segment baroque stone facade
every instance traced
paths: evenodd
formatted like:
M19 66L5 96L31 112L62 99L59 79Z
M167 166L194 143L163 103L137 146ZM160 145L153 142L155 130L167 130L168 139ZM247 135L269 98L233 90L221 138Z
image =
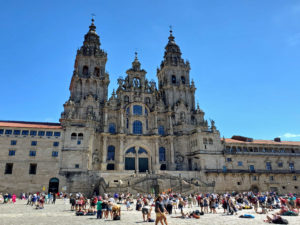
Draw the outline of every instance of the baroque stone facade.
M181 192L198 191L215 191L219 192L237 190L276 190L280 192L298 192L299 164L296 159L300 156L300 142L262 141L236 136L230 139L221 138L213 120L209 123L204 117L204 113L195 102L195 86L190 77L190 63L181 58L181 51L171 31L166 45L163 59L157 72L158 84L146 78L146 71L142 68L136 53L131 69L126 70L126 77L117 79L118 89L113 91L112 96L108 96L109 75L105 68L108 54L100 48L100 40L93 19L88 32L85 36L83 45L77 52L70 87L70 97L64 105L64 109L59 124L0 121L0 158L0 166L5 175L0 178L0 191L33 191L50 190L81 191L87 193L109 191L164 191L171 188ZM27 167L30 171L35 164L36 174L28 174ZM39 143L35 146L29 145L35 140ZM31 152L38 148L34 157ZM10 145L16 140L18 144Z

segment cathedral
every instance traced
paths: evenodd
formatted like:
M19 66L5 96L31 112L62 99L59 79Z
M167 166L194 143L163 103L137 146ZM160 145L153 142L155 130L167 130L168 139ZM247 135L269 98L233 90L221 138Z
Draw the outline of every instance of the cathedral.
M148 80L136 53L131 66L126 72L126 77L117 79L118 89L108 96L109 75L106 70L107 54L101 47L100 38L96 31L96 27L93 19L82 45L77 51L70 87L70 96L64 105L64 110L61 114L60 123L47 123L12 121L0 121L0 169L4 174L0 179L0 192L49 191L83 192L87 194L122 191L159 193L170 189L180 192L212 191L216 192L233 191L256 191L299 192L297 184L300 172L299 168L300 142L281 141L279 137L272 140L254 140L248 137L236 136L227 139L221 138L213 120L207 121L202 110L195 103L195 85L190 76L190 63L181 57L181 51L175 40L171 29L165 48L164 56L156 73L158 82Z

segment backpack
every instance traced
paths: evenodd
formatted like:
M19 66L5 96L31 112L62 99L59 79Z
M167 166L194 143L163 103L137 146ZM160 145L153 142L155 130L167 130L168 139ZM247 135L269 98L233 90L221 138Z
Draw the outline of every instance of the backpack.
M116 215L113 219L114 220L120 220L120 216Z

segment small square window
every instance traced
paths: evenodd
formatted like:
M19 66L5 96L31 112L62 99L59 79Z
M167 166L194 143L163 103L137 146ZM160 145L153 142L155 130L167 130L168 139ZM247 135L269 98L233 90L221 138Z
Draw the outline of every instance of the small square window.
M37 135L37 131L31 130L30 132L30 136L36 136Z
M53 135L53 132L51 131L47 131L46 133L46 137L47 136L49 137Z
M278 162L278 167L283 167L283 162Z
M15 150L9 150L9 156L15 156Z
M5 167L5 172L3 173L8 174L12 174L13 168L13 163L7 163Z
M75 164L75 168L79 168L79 164Z
M60 137L61 136L61 132L54 132L54 136L56 137Z
M19 130L14 130L13 134L16 135L20 135L21 131Z
M52 157L58 157L58 152L57 151L53 151L52 153Z
M54 147L58 147L59 146L59 142L53 142L53 145Z
M0 129L0 135L2 135L4 133L4 129Z
M238 166L243 166L243 162L242 161L238 161Z
M36 174L37 166L37 164L30 164L29 170L29 174L34 175Z
M227 162L231 162L233 160L231 158L227 158Z
M29 156L34 157L36 156L36 151L32 150L29 152Z
M31 146L36 146L37 145L37 141L32 141L31 144Z
M45 135L45 131L39 131L38 134L38 136L44 136Z
M255 181L257 180L257 177L256 176L252 176L252 180Z
M237 185L241 185L241 182L237 182Z
M17 141L15 140L11 140L11 145L16 145L17 143Z
M296 181L297 180L297 176L293 176L293 180Z
M272 176L270 176L269 179L270 181L274 181L274 177Z
M81 143L81 141L79 139L77 142L77 145L80 145Z
M27 130L23 130L22 133L22 135L27 136L29 133L29 131Z
M5 130L5 134L8 135L12 134L12 130Z

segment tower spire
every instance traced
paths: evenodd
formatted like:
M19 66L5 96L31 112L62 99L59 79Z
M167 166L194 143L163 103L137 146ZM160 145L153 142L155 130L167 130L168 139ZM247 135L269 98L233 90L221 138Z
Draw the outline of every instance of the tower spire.
M170 34L168 40L169 38L169 42L174 42L175 37L174 37L172 33L173 33L172 26L171 24L169 27L171 29L169 30Z
M89 32L97 33L96 32L96 27L94 23L95 20L94 19L95 14L92 14L92 19L91 20L92 22L90 26L89 27Z

